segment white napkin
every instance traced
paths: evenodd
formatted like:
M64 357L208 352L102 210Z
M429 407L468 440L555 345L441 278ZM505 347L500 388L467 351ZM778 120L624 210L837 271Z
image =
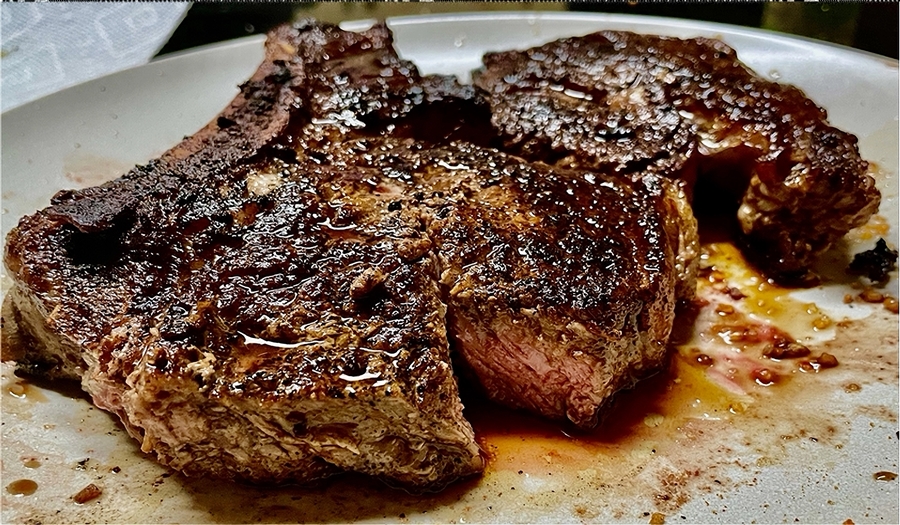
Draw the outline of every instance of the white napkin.
M0 4L1 23L0 34L0 110L5 111L61 89L120 70L147 63L166 42L189 8L189 3L4 3Z

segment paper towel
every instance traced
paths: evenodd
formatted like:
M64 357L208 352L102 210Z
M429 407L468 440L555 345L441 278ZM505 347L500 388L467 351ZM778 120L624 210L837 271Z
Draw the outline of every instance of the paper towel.
M4 3L0 7L0 43L0 107L4 111L70 86L120 70L147 63L165 43L191 5L187 3Z

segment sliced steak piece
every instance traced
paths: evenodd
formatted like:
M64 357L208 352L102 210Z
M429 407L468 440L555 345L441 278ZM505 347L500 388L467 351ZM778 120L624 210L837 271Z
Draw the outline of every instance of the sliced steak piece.
M615 393L658 371L664 362L676 304L677 273L671 228L681 227L666 194L648 178L638 183L587 171L571 171L528 164L487 151L467 150L446 157L439 165L453 167L457 178L472 170L480 176L467 188L454 191L468 196L435 220L430 229L442 265L441 283L446 287L451 332L458 351L493 400L587 428L596 426ZM691 273L683 287L692 290L696 284Z
M677 290L695 289L694 265L678 268L674 251L683 240L696 253L696 225L682 196L666 190L675 186L650 176L636 181L589 171L554 168L465 143L425 148L411 141L352 139L353 147L335 142L326 154L336 165L355 165L372 172L364 179L398 217L417 217L439 264L450 333L457 352L492 400L588 428L597 425L614 393L657 371L665 360L667 340L673 324ZM331 196L330 200L345 209L346 197Z
M82 383L98 406L119 415L129 432L164 463L185 472L259 481L307 481L341 469L368 473L405 486L435 486L482 469L482 461L469 424L463 418L448 349L435 258L428 254L410 259L406 244L419 242L414 231L383 229L378 236L360 236L348 229L355 219L309 190L314 186L304 179L282 184L263 195L251 191L253 178L269 175L252 170L209 186L188 182L166 194L153 196L153 207L131 209L134 221L113 238L111 232L82 234L46 210L28 218L9 237L7 263L18 279L13 295L21 322L31 336L47 345L28 357L34 366L65 364L57 370L81 375ZM98 259L91 255L97 249L110 250Z
M639 177L649 171L693 183L701 177L699 191L709 184L716 199L733 201L732 208L749 249L747 253L774 275L789 276L804 272L817 257L850 229L865 223L878 208L880 195L859 154L855 137L828 125L826 113L796 88L761 79L739 61L734 50L718 40L699 38L685 40L623 32L604 31L581 37L563 39L524 51L489 53L474 80L491 103L494 124L509 151L566 166L611 167L624 176Z
M117 414L131 434L164 463L184 472L263 482L304 482L345 470L364 472L407 487L430 488L482 470L483 462L470 425L464 420L451 365L435 255L414 248L423 242L419 230L387 226L368 235L354 234L349 225L381 217L337 206L316 192L354 174L285 171L294 159L289 144L293 126L310 122L317 103L307 91L312 75L343 59L361 70L397 60L383 25L357 35L329 26L305 23L276 30L267 42L267 58L230 107L211 124L158 159L100 187L57 193L50 207L22 220L7 238L5 262L16 284L10 294L18 322L34 345L21 366L46 375L79 378L98 406ZM409 63L404 89L438 93L413 100L397 94L398 86L376 80L367 93L398 119L454 97L454 85L440 79L420 80ZM371 116L361 109L356 118Z

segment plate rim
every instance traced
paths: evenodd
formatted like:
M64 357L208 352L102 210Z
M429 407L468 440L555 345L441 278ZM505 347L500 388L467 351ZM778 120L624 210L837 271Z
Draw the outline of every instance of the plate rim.
M888 68L900 70L900 60L839 44L809 37L760 28L680 18L631 14L585 12L523 11L474 11L470 12L394 16L382 18L368 18L343 21L337 24L344 30L361 31L383 19L390 27L408 27L418 25L478 21L505 20L514 21L528 19L554 21L595 21L599 23L626 23L654 25L709 32L718 30L722 33L766 40L776 43L824 47L853 57L870 60ZM29 102L8 108L0 114L1 118L9 113L42 101L46 98L85 84L156 64L163 64L186 57L218 52L233 47L264 45L266 34L257 34L202 45L155 57L148 62L112 72L65 87Z
M459 22L474 20L494 20L501 19L516 20L524 18L531 18L555 21L577 20L595 20L599 22L650 23L683 29L694 29L706 31L718 29L729 34L768 39L775 41L793 41L798 44L818 45L882 62L887 66L900 67L900 60L857 48L801 35L761 28L716 22L709 22L684 18L620 13L544 11L533 12L527 11L488 11L476 12L446 13L422 15L406 15L386 18L395 25L413 25L417 23L432 23ZM364 22L377 19L365 19L351 22Z

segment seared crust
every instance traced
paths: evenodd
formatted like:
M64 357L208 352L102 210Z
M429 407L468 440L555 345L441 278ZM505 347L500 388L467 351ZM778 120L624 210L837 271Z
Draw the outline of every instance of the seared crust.
M577 38L563 39L525 51L488 53L474 83L484 90L492 108L493 122L510 150L531 158L548 159L565 166L611 167L624 176L639 177L650 171L692 183L706 173L719 189L733 192L737 219L752 257L777 276L793 276L806 270L816 257L850 229L865 223L878 208L880 196L859 154L855 137L829 126L826 113L794 87L764 80L740 63L733 49L718 40L699 38L685 40L623 32L604 31Z

